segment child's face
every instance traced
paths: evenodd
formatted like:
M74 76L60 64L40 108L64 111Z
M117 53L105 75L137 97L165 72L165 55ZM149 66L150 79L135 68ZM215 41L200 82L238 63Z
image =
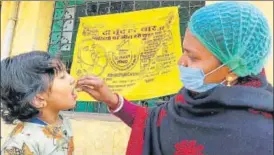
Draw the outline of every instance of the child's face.
M54 79L51 87L50 92L46 100L48 108L49 107L55 110L67 110L75 107L76 103L77 96L75 93L75 82L74 78L65 71L62 72L56 75Z

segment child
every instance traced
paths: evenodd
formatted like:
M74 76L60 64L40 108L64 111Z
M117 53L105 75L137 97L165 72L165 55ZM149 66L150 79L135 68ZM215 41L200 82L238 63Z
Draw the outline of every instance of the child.
M23 54L13 57L7 58L1 61L1 94L2 118L7 123L12 123L17 120L19 120L19 122L3 145L1 151L3 155L48 155L52 154L56 155L73 154L74 147L73 143L73 139L70 122L58 113L62 110L67 110L75 107L77 95L74 93L75 81L66 71L65 67L61 61L45 52L35 51Z

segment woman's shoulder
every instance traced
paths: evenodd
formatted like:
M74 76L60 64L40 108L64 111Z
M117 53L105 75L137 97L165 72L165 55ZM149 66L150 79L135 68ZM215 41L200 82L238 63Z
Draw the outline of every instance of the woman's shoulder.
M269 82L266 89L266 90L272 93L273 93L273 84L272 86Z

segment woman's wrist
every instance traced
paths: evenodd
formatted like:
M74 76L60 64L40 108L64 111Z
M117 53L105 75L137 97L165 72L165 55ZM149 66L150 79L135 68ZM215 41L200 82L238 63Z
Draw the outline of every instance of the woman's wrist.
M118 106L119 108L120 102L119 95L115 93L113 94L112 94L110 98L108 99L110 100L105 101L105 102L109 108L111 110L115 110Z
M112 113L117 113L118 112L123 108L124 104L124 99L121 95L115 94L118 98L118 105L117 103L115 107L112 107L108 106L108 111Z

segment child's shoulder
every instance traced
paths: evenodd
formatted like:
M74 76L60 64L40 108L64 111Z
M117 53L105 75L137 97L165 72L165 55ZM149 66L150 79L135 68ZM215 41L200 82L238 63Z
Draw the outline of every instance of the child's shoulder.
M37 154L37 150L36 152L34 145L30 143L23 141L22 141L15 139L14 139L7 141L5 144L5 145L1 151L1 154L6 155L13 155L17 154L28 155L32 155Z
M33 135L36 134L42 130L42 125L37 125L32 123L26 122L19 122L15 127L10 134L10 137L15 137L20 135L22 138L22 136L24 137L25 136L26 138L30 138L32 134Z
M14 139L16 139L27 140L32 139L32 142L34 139L38 139L38 136L43 133L43 130L44 126L39 124L37 124L26 122L19 122L12 131L9 136L10 137Z
M31 154L29 155L35 154L36 151L35 148L38 139L36 137L37 130L36 128L32 128L32 131L31 129L27 123L19 122L21 123L18 123L7 138L5 143L3 144L2 153L6 155L15 154Z

